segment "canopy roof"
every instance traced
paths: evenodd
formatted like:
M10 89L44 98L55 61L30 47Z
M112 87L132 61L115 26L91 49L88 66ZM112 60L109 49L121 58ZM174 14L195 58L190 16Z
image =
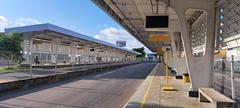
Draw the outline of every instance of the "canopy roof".
M51 24L47 23L45 24L39 24L35 25L25 26L10 28L5 29L5 33L15 32L20 33L34 32L38 32L42 33L42 31L47 31L52 33L50 34L57 33L60 35L58 36L62 35L66 37L71 37L90 42L98 44L105 46L107 46L118 49L132 53L136 54L140 54L140 53L124 48L122 48L110 43L96 39L83 34L78 33L64 28ZM59 35L54 35L57 36Z
M117 22L131 34L137 39L141 42L152 51L156 51L156 47L163 46L170 46L170 41L166 42L161 41L157 42L157 41L153 42L149 41L149 37L153 35L168 35L168 31L147 31L144 26L146 16L159 15L168 15L169 17L169 22L172 21L178 21L178 17L174 10L173 9L169 7L171 0L161 0L166 2L164 3L159 0L92 0L94 3L102 9ZM193 23L199 16L201 12L198 10L191 9L186 11L186 19L191 23Z

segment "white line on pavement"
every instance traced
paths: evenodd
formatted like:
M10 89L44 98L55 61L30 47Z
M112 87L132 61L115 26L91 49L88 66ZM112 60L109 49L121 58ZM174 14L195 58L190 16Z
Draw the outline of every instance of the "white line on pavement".
M110 72L105 73L98 75L96 75L95 78L96 78L106 75L116 72L118 71L112 71Z

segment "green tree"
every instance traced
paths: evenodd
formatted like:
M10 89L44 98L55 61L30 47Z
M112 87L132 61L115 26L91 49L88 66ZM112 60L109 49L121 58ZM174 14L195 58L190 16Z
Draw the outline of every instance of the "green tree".
M0 59L3 58L3 52L4 52L2 48L3 47L2 44L4 38L4 34L0 33Z
M137 52L142 53L136 56L138 58L144 58L146 54L144 50L144 47L140 47L142 48L133 48L132 50Z
M22 57L22 48L21 43L22 41L21 34L15 33L10 33L6 35L2 34L0 37L0 57L8 61L8 66L9 68L10 60L12 60L18 63L22 62L23 58Z

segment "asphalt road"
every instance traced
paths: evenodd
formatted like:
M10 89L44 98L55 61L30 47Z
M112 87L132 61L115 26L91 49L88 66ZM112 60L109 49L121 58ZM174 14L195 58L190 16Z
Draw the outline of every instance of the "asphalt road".
M45 85L29 88L8 92L0 94L0 108L122 108L126 103L141 83L150 72L154 68L155 64L146 63L148 64L139 64L125 67L111 71L98 73L83 77L60 82L55 84Z

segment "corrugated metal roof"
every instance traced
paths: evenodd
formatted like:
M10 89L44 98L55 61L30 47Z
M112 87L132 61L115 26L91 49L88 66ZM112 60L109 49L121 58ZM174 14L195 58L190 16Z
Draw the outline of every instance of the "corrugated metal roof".
M25 26L9 28L5 29L5 33L15 32L20 33L29 32L38 31L49 30L57 32L63 34L69 35L77 38L82 39L93 42L104 45L109 46L113 48L119 49L125 51L137 54L141 54L140 53L124 48L119 47L114 44L110 43L100 40L93 38L83 34L81 34L77 32L67 29L51 24L47 23L43 24L41 24Z

